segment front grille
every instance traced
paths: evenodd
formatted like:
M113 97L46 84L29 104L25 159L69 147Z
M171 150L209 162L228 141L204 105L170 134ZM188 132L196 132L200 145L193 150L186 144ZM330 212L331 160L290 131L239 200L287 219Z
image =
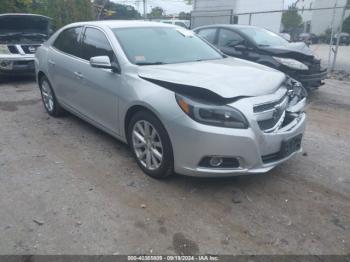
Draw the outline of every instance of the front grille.
M19 52L16 47L15 45L8 45L8 47L9 51L13 54L19 54Z
M278 123L284 112L281 112L280 114L273 118L267 120L259 121L258 120L258 124L260 128L260 129L265 131L273 128Z
M40 45L22 45L21 47L23 51L27 54L34 54L36 51L39 46L40 48Z
M261 130L268 132L276 126L282 120L280 119L284 117L286 108L287 108L289 102L289 98L287 93L285 93L281 98L276 101L269 102L267 103L254 106L253 110L255 114L257 117L257 121L259 126Z
M282 98L276 101L269 103L267 103L259 105L254 106L254 113L258 113L266 111L273 109L276 105L280 104L286 99L287 95L287 92Z

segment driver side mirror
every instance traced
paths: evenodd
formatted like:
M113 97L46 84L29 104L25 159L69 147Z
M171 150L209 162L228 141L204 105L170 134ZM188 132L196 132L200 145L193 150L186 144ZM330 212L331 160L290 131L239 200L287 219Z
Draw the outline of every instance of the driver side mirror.
M120 73L120 69L118 64L116 63L111 63L110 58L107 56L96 56L90 58L90 64L91 66L96 68L111 69L113 72Z

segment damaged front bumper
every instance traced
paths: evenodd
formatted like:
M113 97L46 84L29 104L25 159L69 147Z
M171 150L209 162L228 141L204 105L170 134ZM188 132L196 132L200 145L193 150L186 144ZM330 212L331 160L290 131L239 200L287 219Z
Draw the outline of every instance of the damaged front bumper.
M170 136L172 141L174 154L175 158L174 163L175 172L186 175L206 177L229 176L256 173L265 173L287 160L302 150L301 145L302 136L304 132L306 123L306 115L304 111L306 104L306 98L299 99L295 102L288 93L287 89L282 88L274 94L261 97L255 97L243 99L232 104L236 108L245 113L249 121L250 127L246 129L218 128L197 123L185 116L170 123ZM214 158L223 160L221 166L210 166L210 160ZM269 120L269 116L271 119L278 118L270 122L270 126L262 126L260 122ZM261 108L259 113L253 108Z
M324 79L325 80L327 77L327 73L328 75L327 69L324 69L320 71L315 73L307 74L303 74L295 75L296 79L302 83L305 87L310 88L316 88L322 85Z
M316 59L312 62L308 63L306 63L310 70L306 71L292 70L285 68L286 74L297 80L302 83L305 88L312 89L318 88L319 86L323 85L323 81L327 78L328 72L327 68L322 68L321 65L321 61Z

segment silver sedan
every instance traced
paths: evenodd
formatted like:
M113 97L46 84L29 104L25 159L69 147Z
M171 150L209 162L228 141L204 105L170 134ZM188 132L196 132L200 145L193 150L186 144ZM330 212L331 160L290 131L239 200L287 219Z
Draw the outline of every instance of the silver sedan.
M128 21L101 21L70 24L57 32L37 51L35 61L37 81L41 91L43 103L50 116L58 117L65 111L69 111L124 142L129 144L139 166L146 174L160 179L175 173L196 176L228 176L247 173L264 173L301 151L301 143L306 121L304 110L306 102L306 94L304 88L297 82L287 77L282 73L264 66L234 58L229 58L187 29L159 23Z

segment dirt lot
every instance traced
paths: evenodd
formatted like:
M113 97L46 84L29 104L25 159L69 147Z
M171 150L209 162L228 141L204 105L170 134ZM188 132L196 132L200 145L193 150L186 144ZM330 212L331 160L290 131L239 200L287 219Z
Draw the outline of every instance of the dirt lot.
M19 81L6 79L0 86L0 254L133 254L137 253L170 254L204 253L217 254L347 254L350 249L350 84L331 80L313 95L308 111L309 121L304 143L305 152L265 175L255 175L230 178L204 179L177 176L165 181L159 181L146 177L137 166L126 146L88 124L71 115L58 119L51 118L44 112L35 83L27 79Z

